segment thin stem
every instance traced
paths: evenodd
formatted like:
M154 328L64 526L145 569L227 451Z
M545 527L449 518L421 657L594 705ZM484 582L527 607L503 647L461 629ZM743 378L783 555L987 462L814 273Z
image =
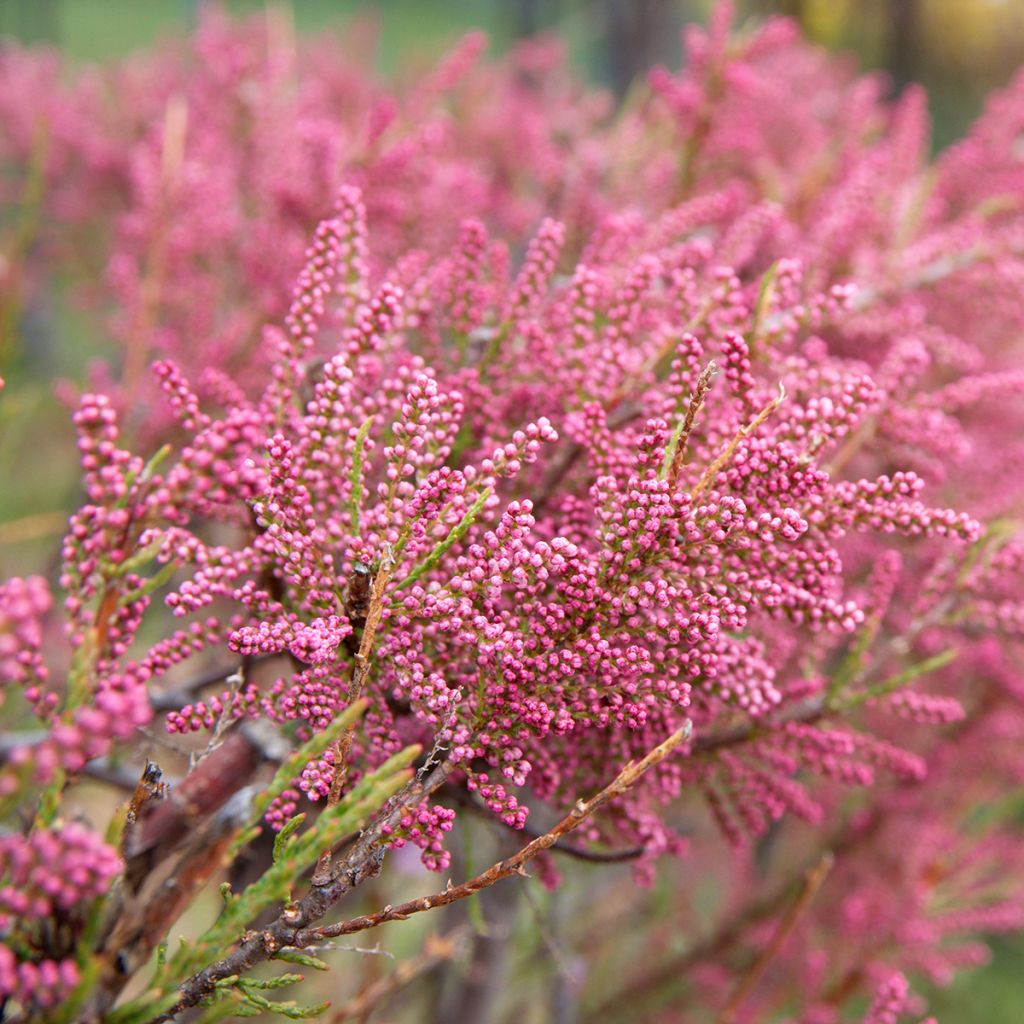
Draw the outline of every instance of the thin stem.
M52 512L38 513L0 523L0 545L5 546L24 543L61 532L67 526L68 516L65 511L50 511Z
M242 664L231 664L217 667L199 674L177 687L150 695L150 704L154 711L166 711L179 710L187 704L191 703L199 692L209 686L228 679L242 670ZM258 655L250 658L250 664L255 665L277 655Z
M781 919L769 943L740 978L717 1019L717 1024L734 1024L738 1010L760 981L772 959L776 956L819 891L834 864L834 857L830 851L826 851L816 865L808 871L796 900L791 905Z
M514 874L524 875L526 864L540 853L555 846L559 839L574 830L608 802L631 788L644 773L662 761L689 738L692 726L688 723L637 762L627 764L611 783L588 801L579 801L559 823L511 856L494 864L484 871L458 886L449 885L445 890L395 906L387 906L373 914L365 915L332 925L298 931L296 945L307 945L330 938L366 930L391 921L403 920L416 914L460 901Z
M584 862L605 864L628 862L639 858L644 854L646 847L642 845L615 850L593 850L559 840L551 849L551 853L559 853ZM496 817L468 794L458 791L452 794L456 801L482 818L515 834L531 840L539 838L543 834L526 826L518 828Z
M373 981L354 997L333 1013L329 1019L330 1024L338 1024L349 1019L362 1020L372 1010L379 1007L383 1001L427 971L439 964L452 960L460 954L465 944L466 930L458 930L446 936L431 934L427 936L423 950L416 956L400 963L392 973Z

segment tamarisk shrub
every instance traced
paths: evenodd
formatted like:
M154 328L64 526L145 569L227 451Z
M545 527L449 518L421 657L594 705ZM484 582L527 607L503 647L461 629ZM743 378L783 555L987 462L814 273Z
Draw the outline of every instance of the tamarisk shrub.
M189 43L61 87L53 57L4 52L5 160L40 221L34 243L12 247L10 313L74 255L88 289L114 308L119 357L75 403L84 503L70 516L59 572L0 583L0 661L8 723L0 785L7 832L0 840L0 988L12 1019L148 1022L205 1006L206 1020L272 1010L294 1019L325 1009L276 994L302 977L252 970L268 960L321 969L331 940L456 903L531 864L552 887L566 871L567 932L591 968L575 994L581 1018L680 1020L680 996L695 1020L881 1023L926 1012L904 974L942 982L986 956L981 935L1024 925L1023 837L1016 819L1024 733L1021 389L1024 79L993 100L969 138L930 163L923 96L883 101L883 87L805 45L784 20L734 34L724 6L706 30L688 30L684 72L658 71L620 112L575 85L545 44L530 43L502 64L476 64L481 41L473 35L425 81L393 93L324 50L299 60L280 29L208 20ZM417 847L427 868L463 877L449 834L477 813L517 852L430 895L400 903L394 849ZM576 860L631 861L638 882L667 879L672 894L597 901L572 886ZM209 882L224 880L218 913L177 947L178 920ZM83 822L82 780L127 790L111 819ZM332 1014L360 1016L382 991L371 986ZM451 938L424 949L420 969L459 954ZM369 912L358 917L343 898L372 880ZM615 954L615 983L595 967ZM536 1007L540 981L518 997Z

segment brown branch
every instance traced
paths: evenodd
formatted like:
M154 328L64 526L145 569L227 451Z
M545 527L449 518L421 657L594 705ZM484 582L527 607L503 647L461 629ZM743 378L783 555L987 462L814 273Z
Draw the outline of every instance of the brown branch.
M212 875L222 868L224 854L252 813L251 804L259 786L238 784L249 781L264 761L276 761L280 739L262 723L244 723L170 791L163 785L160 770L149 762L128 805L121 850L125 864L123 881L113 892L106 911L106 923L96 947L99 977L81 1020L101 1019L162 937Z
M561 854L585 862L601 864L626 863L637 859L644 855L646 847L641 845L614 850L593 850L573 844L566 843L560 840L551 847L551 852ZM506 826L531 839L539 839L542 834L526 827L516 830L511 826Z
M642 845L609 851L593 850L560 840L551 847L551 853L559 853L585 862L606 864L632 861L642 856L646 848ZM500 819L472 798L470 794L460 790L451 794L455 801L478 816L516 835L531 840L537 839L544 834L525 826L519 828Z
M583 455L585 450L582 445L572 442L563 448L558 456L549 460L546 472L533 501L533 513L538 519L557 492L567 475Z
M199 674L176 687L150 695L150 704L154 711L166 711L179 710L187 704L191 703L203 689L216 683L226 680L244 669L246 660L249 665L256 665L278 655L257 655L236 664L220 666Z
M820 889L834 864L834 855L827 850L816 865L806 873L802 887L796 899L779 922L768 944L739 980L717 1019L717 1024L734 1024L739 1009L745 1000L754 990L766 971L770 962L779 952Z
M160 861L171 855L179 843L185 840L222 807L238 794L241 785L251 782L258 768L269 758L267 748L254 737L260 731L241 727L194 769L160 801L147 803L135 827L126 836L125 855L129 880L137 868L141 876L146 874Z
M369 606L358 652L355 656L355 665L349 701L353 702L360 699L368 677L371 665L370 658L377 630L383 614L384 604L384 592L392 574L391 562L381 567L374 577L371 589ZM327 804L328 808L337 804L347 775L349 754L355 726L354 722L339 739L335 749L334 775Z
M791 706L774 718L765 722L747 721L733 727L697 737L691 746L691 754L705 754L740 745L763 735L768 735L778 726L789 723L813 724L824 717L827 710L824 697L819 695Z
M301 930L296 934L296 945L309 945L330 938L366 930L391 921L403 920L415 914L451 904L468 897L514 874L525 875L525 865L538 854L553 847L561 837L574 830L608 802L630 789L644 773L662 761L689 738L691 727L689 722L638 762L627 764L612 782L588 801L579 801L567 815L550 830L532 841L512 856L494 864L483 872L457 886L448 886L444 891L395 906L387 906L376 913L317 928Z
M564 447L559 455L548 462L548 468L533 500L533 514L538 517L554 497L566 476L586 452L586 448L579 443L573 442ZM608 406L608 428L615 429L624 426L641 415L643 411L642 407L632 404L621 406L624 396L624 388L610 399Z

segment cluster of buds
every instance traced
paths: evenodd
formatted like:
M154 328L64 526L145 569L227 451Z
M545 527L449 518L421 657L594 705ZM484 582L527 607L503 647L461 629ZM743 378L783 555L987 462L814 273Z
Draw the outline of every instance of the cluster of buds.
M83 266L106 266L120 370L96 376L74 415L85 495L60 549L65 640L43 575L0 583L0 675L14 734L0 767L0 807L13 830L0 840L0 992L32 1015L68 998L100 1020L149 951L225 855L252 860L259 827L276 834L273 859L196 946L162 962L141 1005L160 1015L218 995L267 1010L260 992L202 971L250 948L239 936L274 901L288 899L308 866L321 917L338 882L325 851L356 831L373 849L345 885L376 875L386 850L414 844L431 870L448 869L447 835L474 811L505 835L574 812L672 734L686 739L580 829L575 856L630 856L643 883L674 853L717 880L722 961L697 964L687 983L706 1006L734 1004L733 960L774 942L752 882L751 855L776 868L830 848L836 867L787 943L757 993L741 992L750 1022L799 997L803 1021L838 1024L857 995L875 998L865 1024L886 1024L916 1006L900 971L942 982L983 956L977 935L1024 925L1023 832L1010 814L967 836L963 822L1024 778L1024 593L1022 577L1024 256L1022 121L1024 77L992 102L968 138L930 163L923 97L912 89L890 105L875 77L859 78L801 41L785 20L734 37L723 4L707 30L689 30L684 72L652 71L646 99L610 117L607 97L587 94L540 42L486 66L474 34L419 87L395 95L315 48L300 60L272 28L207 19L189 43L152 57L151 75L116 66L76 89L45 88L50 147L41 165L25 105L57 71L47 60L13 50L0 55L1 162L18 175L40 174L45 200ZM169 799L149 765L107 846L67 811L76 781L140 750L154 716L178 744L205 732ZM281 916L287 946L314 920L300 900ZM403 790L388 773L408 750L428 752ZM47 272L32 255L22 274L26 303ZM250 779L269 759L281 765L257 797ZM115 111L97 81L107 77L124 100ZM627 991L648 985L642 956ZM115 963L114 942L141 952Z

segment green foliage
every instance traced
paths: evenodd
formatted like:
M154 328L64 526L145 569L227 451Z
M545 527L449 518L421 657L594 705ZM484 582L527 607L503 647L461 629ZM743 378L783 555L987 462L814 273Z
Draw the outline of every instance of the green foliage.
M864 688L854 692L838 695L829 702L829 709L835 711L845 711L863 704L871 700L879 699L900 689L919 677L943 668L956 658L958 652L952 647L888 677L880 682L868 685Z
M301 813L289 819L275 837L273 851L273 860L275 864L284 858L290 839L303 823L306 817L306 813Z
M254 816L252 820L257 823L274 799L290 786L295 778L310 761L316 759L325 751L352 725L363 715L369 703L363 699L354 702L339 715L323 730L315 734L304 744L283 761L266 790L255 799L253 808Z
M319 958L311 954L298 950L288 949L284 949L275 954L274 959L307 967L317 970L324 971L328 970L328 964Z
M349 476L351 486L350 509L353 536L358 536L360 528L360 521L363 492L363 466L366 441L373 423L372 415L364 421L357 433Z
M325 808L309 829L300 834L298 830L304 821L304 815L299 815L289 821L275 843L274 863L261 878L237 895L223 889L224 907L216 922L192 944L182 946L154 979L154 989L160 993L173 992L188 975L223 956L241 936L249 922L266 909L288 901L293 887L323 852L358 830L393 795L409 780L409 765L421 754L421 747L413 745L395 755L374 772L367 775L333 807ZM290 1010L277 1010L287 1016L310 1016L306 1009L292 1006ZM135 1018L126 1018L121 1024L131 1024ZM309 966L319 967L319 960ZM150 992L143 999L153 998Z
M238 985L247 1001L254 1007L260 1010L278 1013L290 1019L307 1019L314 1018L320 1015L330 1006L328 1002L313 1006L300 1006L293 1001L283 1002L276 1002L268 999L259 993L257 983L251 980L239 979ZM302 976L288 976L297 978Z
M757 344L760 339L760 332L765 324L766 317L774 300L778 273L778 260L769 267L762 278L751 319L751 325L749 333L748 344L751 357L754 357Z
M408 576L397 585L397 589L403 589L409 586L426 573L436 566L446 552L466 534L492 493L491 488L486 488L444 539L437 544L411 571Z

